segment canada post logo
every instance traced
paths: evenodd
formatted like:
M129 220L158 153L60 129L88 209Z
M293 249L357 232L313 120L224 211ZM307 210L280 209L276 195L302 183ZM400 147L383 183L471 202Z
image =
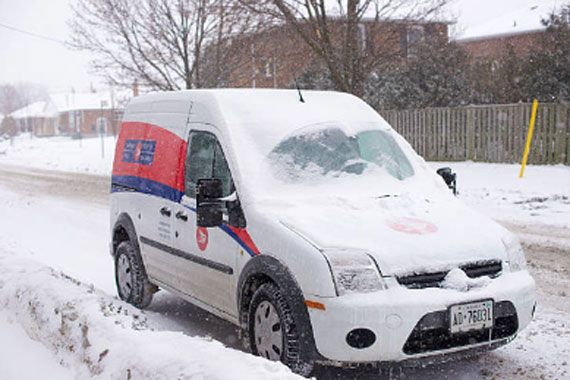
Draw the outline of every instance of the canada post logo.
M122 161L129 163L135 163L143 165L151 165L153 162L155 151L156 145L156 141L152 140L126 140L123 152L123 156Z

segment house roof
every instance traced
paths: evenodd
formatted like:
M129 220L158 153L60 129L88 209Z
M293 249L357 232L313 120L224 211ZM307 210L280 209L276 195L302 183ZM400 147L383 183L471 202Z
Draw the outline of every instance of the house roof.
M547 18L549 14L558 9L561 4L561 0L537 0L529 2L512 11L500 14L491 15L485 22L470 26L461 34L457 41L460 42L489 39L498 36L503 37L520 34L541 31L546 28L542 23L542 19Z
M32 118L36 118L51 117L55 116L56 112L54 108L46 101L37 101L15 111L10 114L11 117L15 119Z
M466 44L472 42L485 41L489 40L502 39L517 36L533 34L544 33L546 29L537 29L521 31L516 32L504 33L475 37L459 39L455 41L460 44Z
M93 110L117 108L124 104L128 98L127 92L120 92L114 95L109 92L93 93L70 93L62 93L50 95L48 100L44 101L37 101L15 111L9 115L15 119L28 118L55 117L58 113L79 110Z
M111 109L114 103L111 94L108 92L102 92L100 93L66 93L54 94L50 96L50 100L58 112L66 112L76 110L101 109Z

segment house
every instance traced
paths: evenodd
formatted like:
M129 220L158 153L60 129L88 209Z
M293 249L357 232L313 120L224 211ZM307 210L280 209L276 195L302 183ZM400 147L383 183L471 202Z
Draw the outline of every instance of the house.
M51 104L46 101L37 101L15 111L7 117L13 120L15 132L18 133L28 132L39 137L52 136L57 134L56 121L56 117L57 113Z
M55 94L50 96L50 100L57 112L57 129L59 134L86 137L99 135L102 129L106 135L116 135L118 132L118 123L122 114L117 107L113 94L109 92L103 93L78 93L73 92L64 94Z
M13 134L28 132L38 137L58 135L66 135L74 137L84 137L97 136L102 132L108 135L114 135L118 133L119 122L122 115L122 98L118 100L113 92L97 93L78 93L72 92L63 94L51 94L47 100L35 102L13 112L6 117L5 125L6 133Z
M229 87L268 87L283 88L290 87L294 80L318 63L319 59L313 51L289 25L280 25L272 28L240 37L233 41L228 58L228 64L225 81L225 85ZM428 35L436 35L447 39L449 22L439 21L430 22L424 21L396 20L388 20L378 21L370 19L364 19L358 26L358 43L360 49L365 49L370 54L380 54L389 55L393 61L399 63L409 57L413 56L418 42ZM343 27L340 20L330 19L332 39L337 33L339 42Z

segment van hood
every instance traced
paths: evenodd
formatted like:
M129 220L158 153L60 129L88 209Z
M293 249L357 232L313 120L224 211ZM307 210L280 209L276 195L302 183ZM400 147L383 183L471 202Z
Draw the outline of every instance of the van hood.
M444 196L433 199L421 199L403 194L403 195L361 199L357 201L340 198L317 199L293 205L289 204L271 208L281 224L306 239L325 253L329 249L339 249L364 252L373 256L379 265L383 275L401 275L411 273L421 273L447 270L460 264L490 260L506 260L506 252L501 239L509 232L495 222L469 208L456 198Z

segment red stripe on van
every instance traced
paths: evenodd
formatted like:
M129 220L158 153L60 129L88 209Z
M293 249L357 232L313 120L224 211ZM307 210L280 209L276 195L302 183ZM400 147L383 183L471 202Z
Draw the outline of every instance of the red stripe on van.
M140 122L124 122L121 126L119 137L116 146L115 159L113 167L113 176L133 176L148 179L170 187L179 191L184 191L184 161L188 143L175 134L163 128L151 124ZM138 163L128 162L123 162L124 147L127 140L139 140L156 141L154 157L153 161L151 165L142 165Z
M253 240L247 231L247 229L234 227L229 225L228 227L236 236L241 242L240 244L245 247L250 255L255 256L260 254L259 250L253 241Z

